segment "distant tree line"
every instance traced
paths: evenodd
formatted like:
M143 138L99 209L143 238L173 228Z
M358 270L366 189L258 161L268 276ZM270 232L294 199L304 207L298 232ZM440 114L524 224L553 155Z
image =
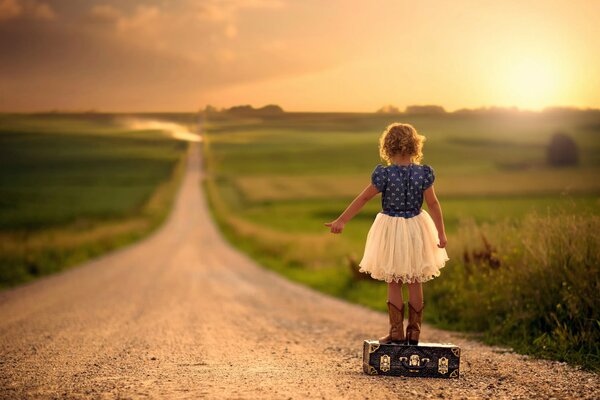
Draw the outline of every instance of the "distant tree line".
M285 113L285 112L281 106L273 104L269 104L259 108L255 108L250 105L241 105L233 106L229 108L223 108L219 109L211 105L206 106L203 111L205 114L209 114L222 113L235 115L242 116L262 116L277 115Z
M402 111L396 105L388 104L378 109L375 113L384 114L405 114L438 115L444 114L467 115L511 114L522 113L531 113L532 111L516 108L518 107L498 107L498 106L474 108L463 108L449 113L445 108L439 105L409 105ZM579 113L600 113L600 110L591 108L584 109L573 107L547 107L542 110L541 113L559 115ZM598 127L589 127L592 129L599 130Z
M404 114L425 114L429 115L434 114L445 114L446 110L442 106L436 105L411 105L406 107ZM393 105L386 105L376 111L376 113L393 114L398 114L402 113L399 108Z

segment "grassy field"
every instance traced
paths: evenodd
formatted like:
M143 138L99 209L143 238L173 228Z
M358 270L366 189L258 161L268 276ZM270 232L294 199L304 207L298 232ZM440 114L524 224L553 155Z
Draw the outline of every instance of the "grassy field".
M379 195L348 225L342 235L329 235L322 223L335 219L356 195L368 184L371 172L378 162L377 139L387 124L396 121L412 123L426 138L424 163L432 165L436 173L436 191L441 202L449 238L448 251L451 259L439 279L425 286L428 321L450 328L482 332L486 340L510 345L519 351L579 363L594 369L599 366L598 338L598 311L573 301L582 285L570 285L578 279L585 281L588 295L598 288L598 267L592 265L592 254L578 264L577 274L565 276L562 264L548 264L549 274L562 289L558 291L549 283L543 294L562 294L546 296L553 309L528 314L530 319L511 316L511 321L535 324L516 340L506 331L493 328L485 315L499 318L509 315L495 303L481 313L458 313L460 301L489 294L494 278L485 265L465 267L464 254L485 250L482 233L511 268L503 268L502 282L522 289L518 297L510 289L493 298L519 297L521 306L534 302L540 303L540 293L523 296L527 291L510 281L511 273L521 260L540 265L523 244L539 233L532 226L537 223L553 228L553 241L560 242L560 222L569 218L578 218L577 227L600 212L600 182L596 178L600 170L600 113L594 112L500 113L405 115L292 113L266 118L236 118L214 115L207 119L204 150L210 178L205 185L215 217L229 240L263 264L293 279L325 292L381 310L385 310L385 285L358 277L352 269L360 259L368 229L380 207ZM580 163L576 166L559 168L549 166L546 161L546 150L552 134L559 130L567 132L579 146ZM598 255L588 232L598 231L598 218L592 218L589 226L569 232L588 244L577 250ZM521 238L507 244L502 233L520 225L527 226ZM571 309L554 320L545 318L553 313L557 304L566 309L569 302ZM567 335L563 325L569 319L583 322ZM529 286L537 268L525 266ZM450 308L460 317L454 320L443 317ZM448 296L456 296L457 301L444 309ZM476 271L465 279L464 268ZM592 305L599 306L596 296L592 295ZM588 276L581 276L587 267Z
M4 114L0 116L0 287L12 286L64 268L141 238L158 226L167 214L182 172L187 143L175 140L160 131L132 131L118 122L120 116L105 114L36 114L32 115ZM175 120L184 118L176 115L170 117Z

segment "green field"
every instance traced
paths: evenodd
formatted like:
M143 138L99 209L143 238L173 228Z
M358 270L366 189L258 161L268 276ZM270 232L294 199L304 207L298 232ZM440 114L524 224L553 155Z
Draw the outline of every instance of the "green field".
M11 286L59 270L133 241L145 235L159 225L168 211L182 171L182 162L187 146L186 142L174 140L159 131L131 131L117 122L120 116L107 114L2 114L0 120L0 287Z
M489 283L509 270L508 266L494 276L481 266L476 269L477 273L465 280L463 255L483 247L482 232L505 263L513 267L525 259L523 243L538 233L528 224L519 240L508 241L505 232L534 218L560 232L560 221L569 217L578 218L578 227L589 219L593 225L572 232L587 239L597 227L600 211L600 139L600 112L589 112L498 113L418 115L291 113L262 118L235 118L220 114L209 115L205 125L205 153L209 175L206 187L215 217L230 240L263 264L293 279L328 293L383 310L385 306L385 284L357 278L350 268L360 260L368 228L380 207L380 196L375 197L346 227L342 235L330 235L322 224L336 218L356 195L368 184L371 172L379 162L377 139L387 125L395 121L412 123L426 138L423 163L433 166L436 173L436 191L441 202L449 240L448 251L451 259L439 279L425 286L428 320L442 326L487 333L486 340L510 345L523 352L572 361L597 369L599 356L598 347L590 343L598 337L598 312L572 305L574 311L562 317L589 320L577 329L594 331L592 335L558 339L552 321L537 324L527 335L516 341L507 333L493 328L493 320L476 313L461 315L455 304L454 311L458 318L446 318L441 302L446 300L450 289L457 298L473 300L473 293L487 293L483 288L498 288ZM578 145L580 164L568 167L552 167L546 161L547 146L553 133L560 130L569 134ZM560 304L577 295L548 285L545 302ZM598 266L593 266L592 277L577 276L598 289ZM576 278L558 272L551 275L558 285ZM518 316L496 313L491 305L488 315L521 321ZM581 262L587 266L597 254L596 250ZM530 301L540 302L540 294L532 294ZM548 349L563 346L552 355ZM599 303L591 290L594 306ZM505 296L512 296L511 290L505 289ZM547 317L537 314L531 319Z

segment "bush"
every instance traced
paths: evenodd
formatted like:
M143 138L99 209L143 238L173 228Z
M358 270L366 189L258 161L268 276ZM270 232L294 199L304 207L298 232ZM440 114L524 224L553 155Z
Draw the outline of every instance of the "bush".
M552 137L547 149L547 160L550 165L555 166L561 166L576 165L578 162L578 149L574 140L564 132L557 132Z
M458 233L464 260L455 264L442 278L432 281L426 291L436 322L450 328L485 332L486 339L509 345L521 352L578 363L595 370L600 369L600 299L600 257L596 235L600 228L600 216L577 216L563 211L560 215L527 215L520 223L508 222L478 227L472 222L466 222ZM498 263L490 263L486 256L474 263L474 257L464 257L464 254L484 254L492 247ZM488 241L481 250L473 245L481 242L482 233Z

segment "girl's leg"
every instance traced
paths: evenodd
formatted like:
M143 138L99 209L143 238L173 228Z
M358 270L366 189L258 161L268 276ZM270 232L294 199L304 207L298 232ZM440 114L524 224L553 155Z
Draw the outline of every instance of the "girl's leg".
M421 310L423 303L423 296L422 285L419 281L415 283L409 283L408 286L409 298L409 302L417 311Z
M388 282L388 300L397 307L400 308L404 303L402 291L402 282Z
M378 339L380 343L405 343L405 337L403 325L404 315L404 306L402 292L402 283L390 282L388 285L388 299L387 303L390 326L389 334Z
M408 314L408 323L406 331L406 340L409 345L418 345L421 327L423 305L424 307L423 300L422 284L417 282L415 283L408 284L409 297Z

